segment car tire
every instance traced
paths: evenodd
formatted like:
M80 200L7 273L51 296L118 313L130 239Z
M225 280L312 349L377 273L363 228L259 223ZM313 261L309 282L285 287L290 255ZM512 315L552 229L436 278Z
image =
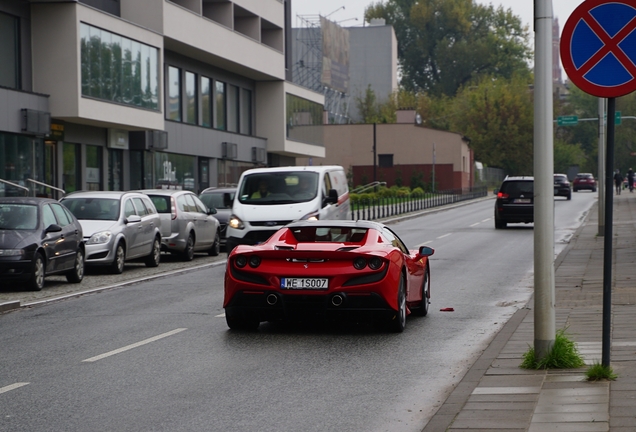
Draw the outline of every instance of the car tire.
M213 244L209 250L208 252L209 256L218 256L220 253L220 234L217 230Z
M193 233L190 233L187 240L185 248L183 252L182 257L184 261L192 261L194 257L194 253L195 239Z
M46 264L44 258L41 253L37 252L33 261L32 266L31 272L31 276L28 283L29 289L33 291L41 291L44 286L44 280L46 269Z
M152 247L151 252L147 257L144 264L148 267L158 267L160 263L161 249L161 243L159 237L155 237Z
M228 326L231 330L254 331L260 326L260 322L255 320L251 320L236 316L231 316L226 313L226 322Z
M77 250L73 269L66 274L66 278L69 283L79 283L83 280L84 276L85 265L84 252L81 248Z
M392 319L391 319L389 327L392 332L397 333L402 333L406 326L406 294L404 277L400 276L397 294L397 301L398 309Z
M574 192L578 192L578 189L574 188L573 191Z
M567 200L571 200L572 196L572 195L571 191L569 194L568 192L567 199Z
M425 317L428 313L429 308L430 288L430 273L428 265L426 266L424 280L421 288L422 292L422 301L419 307L413 310L414 315Z
M598 189L594 188L593 187L592 192L597 192L597 190Z
M113 261L110 266L111 273L116 274L121 274L124 270L126 254L124 243L120 241L117 245L115 252L115 256Z
M497 218L495 218L495 228L498 229L505 229L507 226L507 222L501 220Z

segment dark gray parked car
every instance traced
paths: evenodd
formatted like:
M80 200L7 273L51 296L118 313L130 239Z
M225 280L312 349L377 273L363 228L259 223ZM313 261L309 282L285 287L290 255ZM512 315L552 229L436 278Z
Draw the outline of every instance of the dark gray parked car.
M215 216L219 222L221 233L221 245L225 247L228 222L232 212L232 204L236 192L236 188L220 188L212 187L203 190L199 196L202 202L210 208L214 208L217 212Z
M213 216L217 211L213 208L208 208L193 192L186 190L155 189L140 191L149 197L155 206L161 219L162 251L180 254L184 260L189 261L193 259L195 252L206 252L214 257L220 253L220 229L218 220Z

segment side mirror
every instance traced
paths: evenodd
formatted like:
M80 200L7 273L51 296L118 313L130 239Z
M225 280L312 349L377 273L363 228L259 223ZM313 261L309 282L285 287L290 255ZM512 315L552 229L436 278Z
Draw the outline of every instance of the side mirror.
M217 213L217 210L214 208L208 208L207 210L207 214L209 215L213 215Z
M333 189L330 189L327 197L325 198L324 202L325 206L327 204L334 204L338 203L338 194L337 190Z
M223 203L225 208L231 208L232 206L232 201L231 194L226 192L226 193L223 194Z
M45 230L45 234L47 233L60 232L62 231L62 227L56 224L50 224Z
M141 217L138 215L132 215L130 216L124 220L125 225L126 224L131 223L137 223L141 222Z
M425 246L421 246L419 249L419 255L422 257L426 256L426 257L430 256L434 254L434 249L430 248L432 247Z

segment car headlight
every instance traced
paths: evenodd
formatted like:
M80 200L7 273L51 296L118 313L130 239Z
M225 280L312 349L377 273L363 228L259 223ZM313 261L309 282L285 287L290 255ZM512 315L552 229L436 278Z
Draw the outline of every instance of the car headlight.
M24 254L24 250L22 249L0 249L0 257L18 256L22 256Z
M235 215L231 215L228 225L232 228L235 229L244 229L244 225L242 221L239 217Z
M103 232L99 232L92 235L87 242L87 244L103 244L108 243L111 239L113 234L109 231L101 231Z

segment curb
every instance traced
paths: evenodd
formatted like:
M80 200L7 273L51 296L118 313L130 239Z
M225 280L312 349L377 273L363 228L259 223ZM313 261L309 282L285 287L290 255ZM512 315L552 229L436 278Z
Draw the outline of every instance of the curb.
M21 303L18 299L17 301L12 301L1 303L0 304L0 313L1 313L13 310L18 309L21 307Z

